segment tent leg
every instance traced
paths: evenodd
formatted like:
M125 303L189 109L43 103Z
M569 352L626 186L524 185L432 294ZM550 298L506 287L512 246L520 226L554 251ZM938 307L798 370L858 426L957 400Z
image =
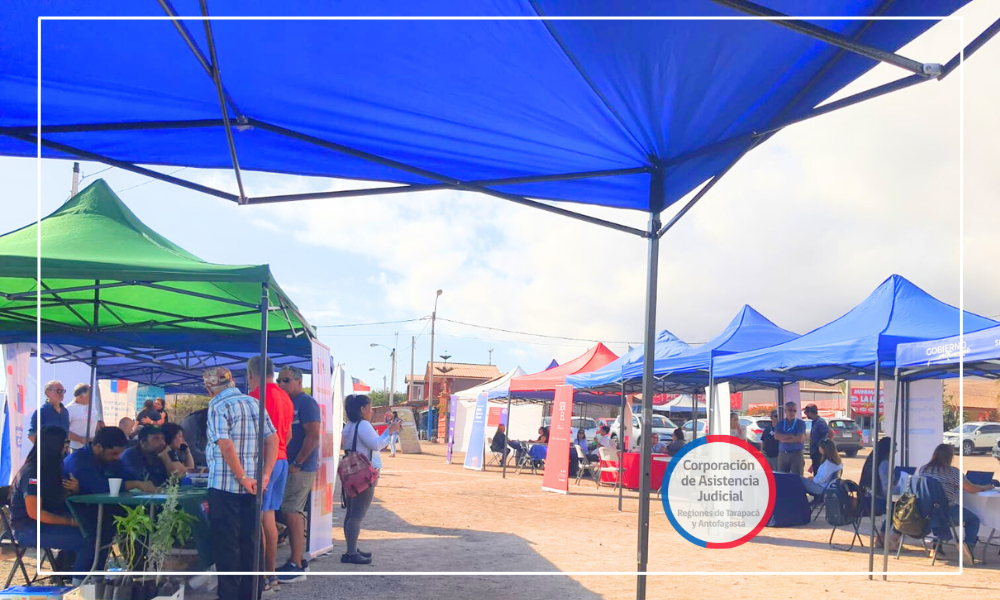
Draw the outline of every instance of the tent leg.
M97 397L96 389L97 383L97 350L96 347L92 349L91 359L90 398L88 405L85 435L85 444L90 444L90 435L93 407ZM92 329L95 333L99 331L100 289L100 280L95 280L94 299L94 311Z
M623 486L621 485L623 476L623 465L624 443L626 427L625 418L625 409L626 405L625 394L625 384L623 379L621 384L620 399L620 421L621 425L618 434L618 475L616 480L618 489L618 510L620 513L623 509ZM631 432L631 422L628 426Z
M257 465L256 476L258 492L255 497L255 511L256 525L253 538L254 551L253 573L261 571L261 517L262 513L264 454L264 433L266 414L265 404L266 398L266 381L262 374L261 379L258 410L259 412L257 450ZM260 356L262 370L266 368L267 354L267 339L269 300L269 289L268 282L262 283L260 309L261 313ZM253 575L253 597L258 599L261 576Z
M714 430L714 425L717 420L718 407L716 405L716 392L714 382L714 361L710 359L709 372L709 379L707 415L707 435L718 435L721 433Z
M873 466L871 488L872 492L870 511L872 522L872 527L870 535L869 562L869 580L873 579L875 537L875 526L876 498L875 482L879 461L877 449L878 445L880 390L881 385L878 359L876 356L874 386L874 404L872 422L872 462Z
M648 260L645 320L642 396L643 412L641 442L641 461L639 503L639 511L637 600L646 600L646 571L648 554L651 469L652 402L655 382L653 376L654 361L658 272L659 237L656 235L660 227L659 213L651 212L649 223ZM655 202L662 193L663 178L654 172L651 188L651 197Z
M889 459L889 481L887 485L885 520L885 526L882 532L884 550L883 555L883 581L887 581L887 572L889 545L889 525L892 512L892 481L894 470L894 459L897 443L898 425L902 418L901 411L902 404L901 393L902 385L900 379L899 369L895 368L895 397L892 425ZM873 530L875 526L873 514L872 519Z
M508 390L507 417L507 422L505 434L506 438L506 446L504 449L504 453L510 445L510 432L512 419L511 414L511 405L512 399ZM506 468L507 464L506 455L507 454L502 454L502 478L506 479Z

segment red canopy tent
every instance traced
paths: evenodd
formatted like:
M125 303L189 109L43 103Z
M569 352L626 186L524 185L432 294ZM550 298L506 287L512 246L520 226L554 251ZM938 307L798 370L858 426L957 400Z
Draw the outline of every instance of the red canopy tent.
M566 376L582 373L592 372L618 359L617 355L603 344L599 343L582 355L561 365L536 373L513 378L510 383L509 392L512 396L515 392L532 392L549 391L554 392L555 386L565 384Z

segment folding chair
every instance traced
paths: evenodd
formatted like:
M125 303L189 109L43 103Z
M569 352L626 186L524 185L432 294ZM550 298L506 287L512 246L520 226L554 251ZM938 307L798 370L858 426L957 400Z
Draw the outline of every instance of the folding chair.
M825 501L824 497L820 497L817 501L815 505L811 507L811 521L815 522L818 519L819 515L825 511ZM836 477L837 480L840 480L842 475L842 470L837 472ZM860 490L858 490L858 496L860 496ZM830 483L826 486L829 487Z
M54 571L55 569L55 559L50 548L42 548L43 555L38 559L34 577L29 576L24 560L25 555L31 547L22 545L16 540L10 521L9 510L9 504L10 486L0 487L0 526L2 530L0 534L0 545L13 547L15 555L14 560L3 588L9 588L19 568L28 587L38 580L38 569L42 567L47 560Z
M579 485L585 470L589 473L590 477L594 480L596 485L600 488L600 479L599 472L589 460L585 453L579 445L574 444L573 447L575 449L578 459L578 463L576 485Z
M504 453L493 450L492 445L492 438L487 439L487 447L490 449L491 457L485 467L494 466L503 467L503 462L507 457L503 456ZM508 444L505 449L505 451L510 448Z
M614 488L617 489L621 484L618 472L619 470L619 461L617 451L613 448L602 447L598 449L598 454L600 458L600 466L598 470L598 478L599 486L604 485L603 477L603 473L613 473L614 477Z
M536 474L535 462L530 453L530 446L525 444L524 449L517 460L516 470L517 474L521 473L522 469L530 469L533 475Z
M861 523L864 517L871 513L868 505L863 503L863 497L860 487L854 482L850 480L843 480L841 484L846 488L847 496L847 506L840 506L839 497L836 507L832 510L826 507L826 501L830 499L824 495L824 506L827 521L832 527L831 535L828 541L829 546L834 547L833 538L839 526L850 525L853 529L853 533L850 546L843 550L852 551L856 543L862 548L866 547L860 532Z

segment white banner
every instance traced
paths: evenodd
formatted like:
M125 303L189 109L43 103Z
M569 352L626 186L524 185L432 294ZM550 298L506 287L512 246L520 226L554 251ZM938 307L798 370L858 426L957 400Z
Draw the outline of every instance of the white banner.
M139 384L128 380L98 380L98 387L99 397L102 401L102 414L105 425L117 427L122 418L128 417L134 419L136 415L135 407Z
M332 550L334 484L337 479L337 464L339 459L340 439L343 426L343 394L341 389L339 394L335 393L331 380L330 350L326 346L314 340L312 344L312 352L311 395L319 405L321 416L321 426L319 464L310 499L308 547L308 554L311 560ZM338 373L341 377L339 383L343 388L343 369L338 367ZM335 397L339 395L340 403L335 403ZM340 406L339 410L335 410L335 406Z
M908 414L907 431L909 466L919 467L929 462L936 446L943 442L943 381L931 379L911 382L909 386Z
M4 370L6 381L6 395L8 403L10 443L11 477L19 470L32 445L27 436L30 417L37 407L37 396L29 391L30 344L6 344L4 348ZM2 484L8 485L9 481Z
M708 435L729 435L730 429L730 387L728 381L720 384L715 384L715 392L713 397L711 388L706 388L706 394L709 399L708 409Z

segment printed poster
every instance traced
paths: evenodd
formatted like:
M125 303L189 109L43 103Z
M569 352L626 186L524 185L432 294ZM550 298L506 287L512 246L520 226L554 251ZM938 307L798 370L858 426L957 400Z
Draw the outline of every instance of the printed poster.
M401 421L401 429L397 446L398 451L407 454L418 454L422 452L416 423L412 408L410 407L393 407Z
M455 432L457 419L458 397L459 396L453 395L450 398L450 403L448 427L447 435L448 437L447 445L446 464L451 464L455 439Z
M487 411L488 397L487 393L483 393L478 396L475 406L473 421L469 444L466 454L464 467L468 469L479 470L484 470L485 431Z
M329 348L314 340L312 346L311 394L319 406L321 415L321 426L319 464L310 499L307 552L312 559L332 550L333 508L333 491L339 457L340 432L343 428L343 391L339 392L339 410L335 408ZM338 373L341 377L339 383L343 385L343 369L338 369Z
M572 437L573 387L568 385L556 385L544 472L543 477L542 490L560 493L568 493L570 449Z

